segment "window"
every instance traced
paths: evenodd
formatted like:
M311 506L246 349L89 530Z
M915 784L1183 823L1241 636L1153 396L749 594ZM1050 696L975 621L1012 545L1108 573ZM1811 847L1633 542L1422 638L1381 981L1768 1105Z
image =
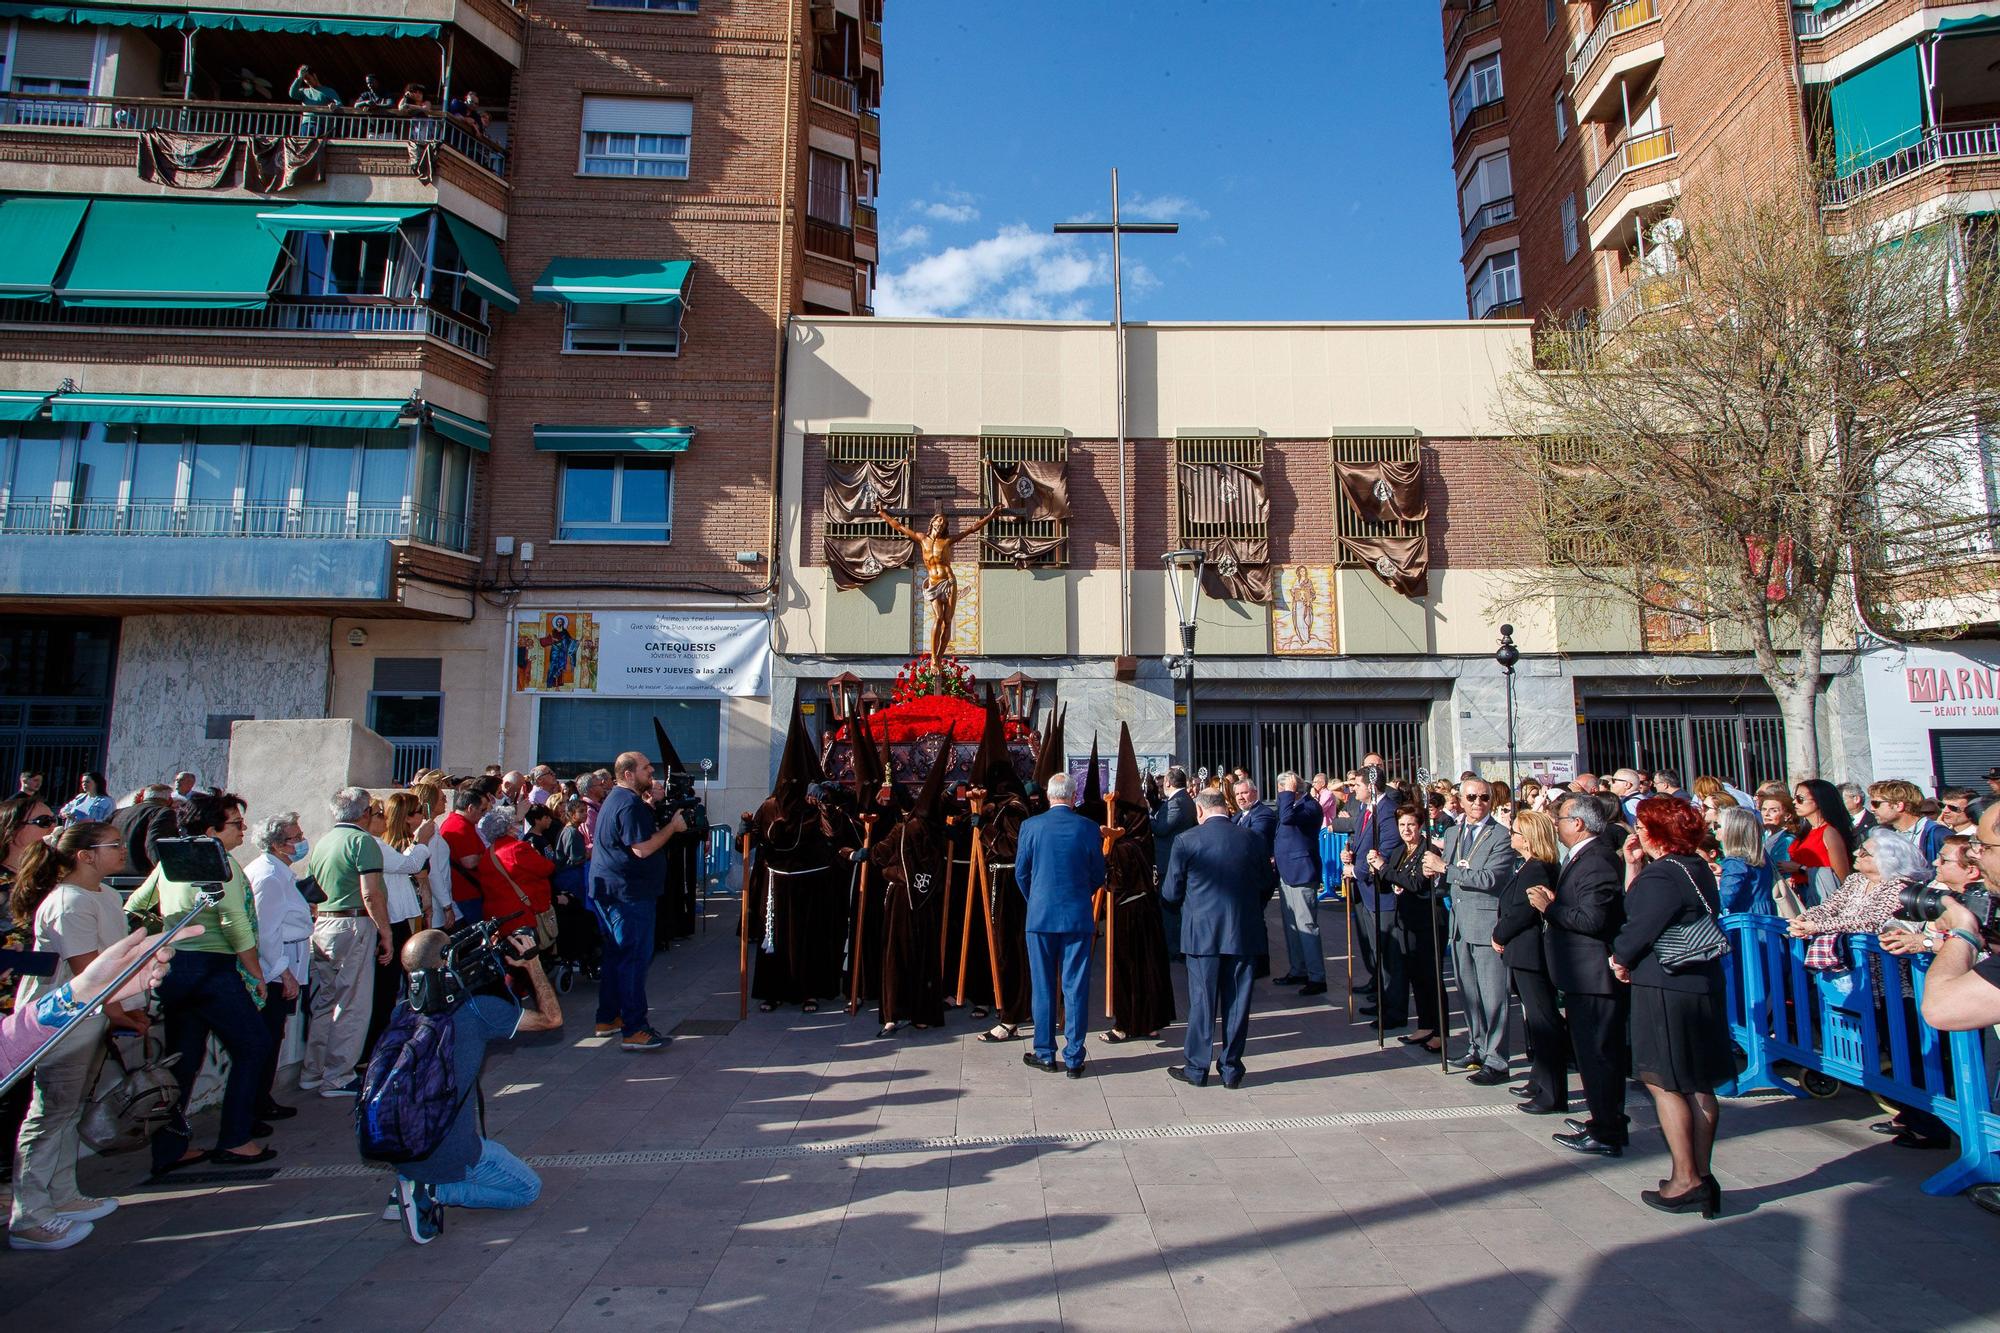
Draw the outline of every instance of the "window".
M839 227L851 227L852 217L849 178L851 164L843 158L816 150L809 151L808 217Z
M1554 107L1556 138L1558 145L1566 141L1570 129L1568 108L1562 91L1558 90L1554 98Z
M1554 29L1558 21L1562 0L1545 0L1545 28L1550 31Z
M303 297L346 296L380 296L397 294L398 259L405 249L398 233L373 234L304 232L294 234L288 245L289 263L283 289L289 295Z
M536 758L566 775L609 765L619 753L631 750L655 757L658 749L653 728L657 718L682 760L699 771L704 758L715 763L708 780L719 785L725 781L721 745L721 700L574 698L543 696L537 700L538 713Z
M689 174L692 115L692 102L633 98L588 97L584 99L579 173L594 176L636 176L685 179Z
M980 504L985 509L997 502L1032 514L1035 507L1056 508L1047 501L1059 501L1060 513L1068 510L1067 476L1068 440L1064 436L981 435ZM1009 514L996 518L981 534L980 563L993 567L1056 568L1068 565L1068 518L1022 518Z
M261 535L281 535L284 530L298 450L295 441L282 439L286 431L259 431L275 438L272 442L257 441L251 445L245 488L245 522L247 530Z
M1560 212L1563 246L1565 260L1574 259L1580 247L1578 232L1578 219L1575 195L1571 193L1564 196L1560 202Z
M1369 560L1348 544L1348 539L1362 539L1387 536L1424 538L1427 530L1425 522L1377 522L1364 516L1347 496L1336 470L1332 487L1337 560L1345 567L1368 565ZM1421 460L1420 438L1413 436L1336 436L1329 441L1333 463L1353 465L1381 463L1419 464Z
M664 305L629 306L574 304L565 305L564 351L585 352L673 356L678 354L684 303L678 301Z
M1481 265L1469 287L1469 306L1473 318L1484 318L1500 307L1517 304L1521 301L1518 267L1518 250L1510 250L1491 257Z
M188 529L193 532L226 533L233 527L237 480L243 457L243 445L235 442L221 442L214 438L225 428L200 428L200 435L194 447L188 510Z
M1482 208L1504 200L1511 201L1512 195L1510 154L1505 150L1489 154L1477 160L1467 173L1461 192L1462 215L1466 225L1471 226ZM1493 209L1487 218L1478 220L1480 227L1510 220L1512 209L1505 210L1506 216L1498 216L1503 210Z
M668 459L647 457L576 457L563 460L559 540L597 542L670 542L671 464Z
M1452 118L1454 133L1461 128L1475 109L1502 100L1503 94L1500 55L1496 52L1472 62L1454 90L1451 98Z

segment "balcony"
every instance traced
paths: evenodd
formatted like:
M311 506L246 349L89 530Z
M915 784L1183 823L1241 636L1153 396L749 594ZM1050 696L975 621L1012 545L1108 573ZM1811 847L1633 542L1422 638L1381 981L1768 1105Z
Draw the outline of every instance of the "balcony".
M408 540L463 553L469 549L468 517L410 505L396 507L300 506L206 502L63 503L49 497L10 500L0 518L0 533L15 534L195 538L235 537L286 540Z
M1505 99L1501 98L1472 108L1464 120L1454 131L1453 140L1454 154L1461 154L1476 134L1485 129L1503 123L1506 119Z
M1512 195L1485 203L1474 212L1462 229L1462 251L1469 253L1484 231L1514 221L1516 216L1514 199Z
M1662 0L1626 0L1606 11L1572 56L1568 68L1572 103L1579 121L1603 120L1610 112L1620 76L1631 76L1656 65L1665 57L1660 25Z
M812 101L839 111L849 116L858 116L861 109L859 87L850 80L812 70L810 74L809 92Z
M150 130L204 138L223 136L250 138L300 137L322 139L331 144L357 144L411 155L435 147L497 179L506 178L509 150L459 119L434 112L370 114L347 109L324 113L284 104L183 101L176 99L0 94L0 135L22 130L67 132L135 139Z
M1597 327L1607 336L1621 332L1653 313L1674 308L1684 302L1689 294L1686 273L1676 272L1643 275L1616 298L1602 309L1597 318Z
M1594 211L1598 205L1627 174L1672 159L1677 155L1672 125L1626 138L1613 148L1608 158L1596 172L1586 189L1586 213Z
M1883 192L1903 181L1912 182L1912 203L1955 188L1990 191L2000 187L1994 168L2000 165L2000 122L1938 126L1924 131L1915 143L1823 186L1823 206L1830 211L1845 209L1860 199ZM1937 189L1928 188L1931 175L1944 177ZM1921 175L1927 176L1922 184L1914 180Z
M1468 9L1460 15L1454 24L1446 42L1446 73L1453 69L1466 43L1472 38L1497 26L1499 13L1498 0L1486 0L1488 2Z
M262 308L82 308L49 301L0 301L0 327L85 330L144 329L180 333L239 333L403 339L425 338L486 362L490 347L490 331L458 315L425 304L356 298L346 300L288 301L278 297Z
M1811 41L1823 38L1853 19L1881 6L1885 0L1845 0L1840 4L1818 11L1811 8L1794 8L1792 17L1794 33L1800 41Z
M805 248L809 253L850 263L854 260L854 234L851 228L808 215L805 228Z

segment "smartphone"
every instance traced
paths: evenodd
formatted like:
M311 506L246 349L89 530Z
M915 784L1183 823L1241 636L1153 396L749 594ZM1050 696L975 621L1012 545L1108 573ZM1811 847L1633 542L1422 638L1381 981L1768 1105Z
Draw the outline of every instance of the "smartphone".
M61 957L57 952L6 949L0 947L0 972L10 971L23 975L43 977L52 976L60 965Z

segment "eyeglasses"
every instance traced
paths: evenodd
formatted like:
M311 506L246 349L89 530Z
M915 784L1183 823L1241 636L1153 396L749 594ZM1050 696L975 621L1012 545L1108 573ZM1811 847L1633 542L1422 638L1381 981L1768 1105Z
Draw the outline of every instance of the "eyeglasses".
M1872 798L1867 802L1871 808L1885 806L1891 802L1884 798Z
M1964 814L1969 813L1968 806L1964 804L1955 804L1947 803L1942 806L1942 811Z
M1480 803L1489 803L1492 799L1491 795L1486 793L1462 793L1460 799L1465 802Z
M1855 852L1855 859L1857 861L1863 857L1867 857L1873 860L1874 854L1871 849L1864 845Z
M236 819L226 820L223 827L228 828L243 828L247 827L245 820L238 818Z
M115 849L126 850L126 844L121 841L110 842L90 845L82 850L90 851Z

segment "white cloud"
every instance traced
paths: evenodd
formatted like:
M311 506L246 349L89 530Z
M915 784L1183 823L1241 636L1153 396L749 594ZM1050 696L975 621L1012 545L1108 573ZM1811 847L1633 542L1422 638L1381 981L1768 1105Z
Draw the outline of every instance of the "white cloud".
M886 248L890 250L907 250L918 249L928 244L931 239L930 229L920 224L913 224L904 227L892 234L888 239Z
M1093 303L1102 300L1110 281L1108 252L1015 223L986 238L920 258L897 271L883 273L878 281L875 309L881 315L924 316L981 316L1029 319L1081 319L1091 317Z
M1121 201L1121 216L1136 221L1200 221L1210 218L1209 212L1194 201L1179 195L1164 195L1155 197L1135 196Z
M913 204L913 211L937 221L959 225L975 221L980 217L976 196L961 190L950 189L939 191L937 198Z

